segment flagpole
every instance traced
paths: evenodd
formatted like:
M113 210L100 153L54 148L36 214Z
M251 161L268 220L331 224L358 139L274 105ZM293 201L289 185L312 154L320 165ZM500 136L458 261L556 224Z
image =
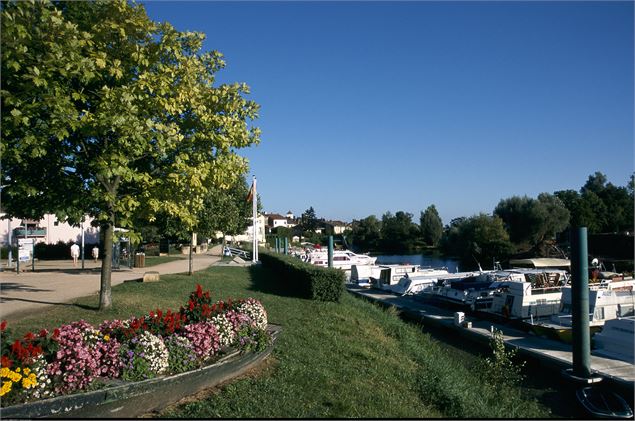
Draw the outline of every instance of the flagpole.
M253 219L253 245L252 260L255 264L258 260L258 250L257 227L257 196L256 183L257 181L255 176L253 176L253 195L252 199Z

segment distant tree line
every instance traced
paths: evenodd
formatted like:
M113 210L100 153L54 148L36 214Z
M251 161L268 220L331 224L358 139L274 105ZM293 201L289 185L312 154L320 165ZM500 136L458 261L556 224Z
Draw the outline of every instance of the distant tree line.
M491 214L481 213L475 216L455 218L444 226L435 206L431 205L421 213L417 224L410 213L399 211L394 214L387 212L379 219L374 215L352 222L352 230L349 237L356 248L366 251L407 252L426 247L435 247L447 255L459 258L462 262L475 266L477 261L488 266L493 259L503 260L511 256L525 254L537 256L545 255L549 247L559 239L565 239L570 226L587 226L589 233L633 231L634 175L632 175L627 186L621 187L608 182L606 176L599 171L590 176L580 190L565 190L539 194L536 199L525 196L515 196L501 200Z

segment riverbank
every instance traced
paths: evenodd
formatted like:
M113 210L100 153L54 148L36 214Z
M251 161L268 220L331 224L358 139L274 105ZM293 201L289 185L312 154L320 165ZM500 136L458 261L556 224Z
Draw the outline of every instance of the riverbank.
M421 332L418 327L403 322L396 313L345 294L340 303L326 303L297 298L276 286L266 267L214 267L191 276L181 275L164 276L159 283L124 283L113 288L113 310L103 313L92 309L95 297L86 297L76 300L73 306L57 307L24 318L11 326L17 334L43 327L52 328L61 322L82 319L95 323L104 319L123 318L156 308L176 308L184 291L191 291L197 282L214 293L213 300L251 296L260 300L267 310L270 323L282 325L283 331L267 366L253 375L226 385L208 396L171 409L155 416L186 418L498 418L548 418L562 415L536 400L533 392L522 386L503 390L483 382L481 359L448 346Z

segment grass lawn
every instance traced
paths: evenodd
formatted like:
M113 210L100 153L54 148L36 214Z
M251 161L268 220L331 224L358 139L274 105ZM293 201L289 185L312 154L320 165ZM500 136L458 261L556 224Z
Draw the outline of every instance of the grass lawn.
M403 322L394 311L386 310L345 293L340 303L317 302L290 296L276 286L274 276L265 268L214 267L192 275L167 275L158 283L125 283L113 288L113 309L104 313L96 311L97 296L82 298L72 306L59 306L10 324L15 332L36 331L42 327L53 328L65 322L82 319L95 323L108 319L139 315L141 309L176 309L185 302L189 293L198 282L217 299L254 297L262 301L268 312L270 322L282 325L283 330L266 365L255 374L232 382L203 396L199 400L172 407L158 415L162 417L195 418L349 418L547 418L553 416L547 408L531 398L527 390L519 387L498 388L483 381L482 360L443 344L421 331L420 327Z
M182 260L187 258L187 256L145 256L145 267L149 267L164 263L165 263L178 260Z

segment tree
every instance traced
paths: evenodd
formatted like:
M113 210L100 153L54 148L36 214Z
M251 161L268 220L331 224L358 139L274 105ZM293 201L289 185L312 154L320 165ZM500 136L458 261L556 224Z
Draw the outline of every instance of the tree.
M383 250L398 251L408 250L414 247L414 243L419 235L419 229L417 225L412 222L413 215L409 213L401 211L397 211L394 216L390 212L386 212L382 217L381 230L381 246Z
M423 240L427 244L431 246L436 246L442 237L443 231L443 223L434 205L430 205L424 212L421 212L420 219L420 228Z
M312 206L304 212L301 216L301 226L304 231L308 231L313 232L317 229L318 223L318 219L317 219L315 211Z
M2 9L2 82L3 172L1 182L8 197L7 213L12 216L38 217L50 211L62 219L77 223L85 213L93 216L101 226L105 239L100 290L100 309L111 307L110 276L114 225L130 228L135 217L152 221L159 212L177 218L190 230L195 227L207 193L214 187L226 187L247 168L247 161L236 154L235 150L259 142L259 130L249 125L257 115L258 105L242 97L250 91L244 84L214 86L215 75L225 64L219 52L201 52L204 34L176 31L169 23L154 23L147 16L142 6L118 0L113 2L6 2Z
M475 267L477 262L485 264L494 260L500 260L509 256L513 247L509 240L509 236L500 217L496 216L490 216L482 213L468 218L458 218L452 221L445 231L441 243L441 248L444 253L458 257L466 265Z
M356 248L365 251L378 249L381 237L381 223L374 214L360 220L354 220L352 223L352 229L350 235Z
M519 246L528 248L532 246L536 235L537 227L540 223L541 216L539 212L536 200L525 196L521 197L517 196L501 200L494 210L494 214L502 219L507 230L511 241Z

